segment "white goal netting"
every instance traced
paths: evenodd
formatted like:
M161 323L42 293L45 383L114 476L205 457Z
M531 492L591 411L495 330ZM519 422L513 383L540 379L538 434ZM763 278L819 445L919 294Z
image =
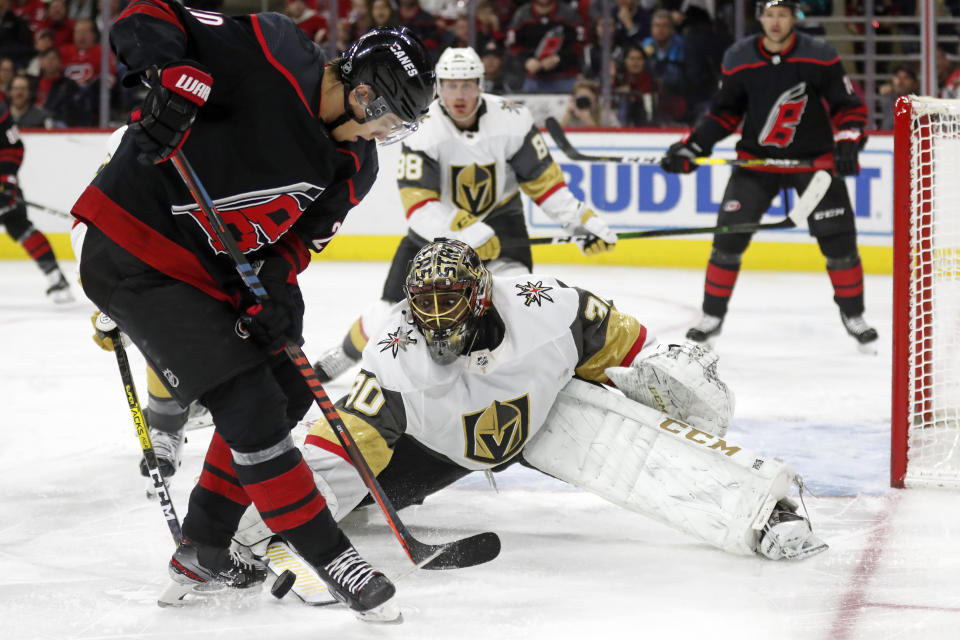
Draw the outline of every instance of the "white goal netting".
M941 100L913 98L910 113L910 156L909 221L907 237L897 239L908 251L909 258L907 335L897 337L908 341L908 389L894 389L894 393L906 393L907 422L905 486L960 486L960 100Z

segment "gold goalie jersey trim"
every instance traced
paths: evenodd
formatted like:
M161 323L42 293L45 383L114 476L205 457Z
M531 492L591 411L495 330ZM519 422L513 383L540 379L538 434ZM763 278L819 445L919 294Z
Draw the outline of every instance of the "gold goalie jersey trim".
M512 459L542 426L561 388L578 372L587 373L587 379L604 382L603 368L630 362L646 341L646 330L637 320L616 310L611 303L589 292L567 286L553 278L536 275L493 278L492 300L504 323L506 332L500 345L491 350L474 351L448 366L437 365L430 357L422 336L410 322L406 301L397 304L380 333L372 336L363 354L361 370L347 396L336 403L344 419L365 454L372 454L377 472L389 461L389 449L403 433L454 463L469 469L485 469ZM334 436L323 420L312 428L310 434L334 443Z

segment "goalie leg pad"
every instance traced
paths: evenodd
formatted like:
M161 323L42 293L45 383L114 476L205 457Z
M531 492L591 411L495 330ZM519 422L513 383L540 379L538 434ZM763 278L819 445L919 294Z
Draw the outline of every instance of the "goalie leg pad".
M610 391L573 379L560 393L546 421L524 449L524 458L537 469L598 495L622 507L641 513L682 531L702 541L735 554L754 555L760 535L778 501L785 496L797 473L779 460L762 457Z
M617 387L630 399L667 414L671 417L716 436L724 436L733 416L735 405L734 394L719 377L717 371L718 356L707 346L688 341L681 345L662 345L650 355L641 355L628 367L610 367L605 372Z

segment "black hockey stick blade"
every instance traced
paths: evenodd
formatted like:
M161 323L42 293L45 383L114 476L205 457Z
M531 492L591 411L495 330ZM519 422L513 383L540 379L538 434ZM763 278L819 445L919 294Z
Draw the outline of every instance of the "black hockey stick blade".
M492 532L484 532L444 545L428 545L421 543L411 550L418 556L422 555L425 561L418 567L428 570L442 570L464 568L479 565L493 560L499 555L501 548L501 543L498 535Z

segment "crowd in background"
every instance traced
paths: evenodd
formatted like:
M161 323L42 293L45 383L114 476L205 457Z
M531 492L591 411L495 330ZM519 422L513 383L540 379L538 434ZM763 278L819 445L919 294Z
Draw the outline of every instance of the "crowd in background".
M704 111L719 81L723 51L733 42L735 12L733 0L609 0L607 16L600 0L479 0L475 9L476 47L486 65L485 91L498 94L569 94L562 124L569 127L691 126ZM97 0L0 0L0 95L20 127L61 127L96 126L99 120L101 64L100 34L104 28ZM405 25L418 33L436 59L446 47L467 45L470 33L466 0L337 0L338 18L335 43L327 20L329 0L284 0L282 8L314 42L341 50L371 27ZM883 64L888 81L879 88L879 128L891 127L895 97L918 91L916 64ZM957 34L949 23L937 27L945 42L939 53L938 67L941 97L960 96L960 70L954 61ZM139 99L136 89L125 89L117 80L125 71L110 54L109 93L111 123L123 122ZM806 0L806 19L797 27L815 35L825 34L817 16L834 15L832 0ZM875 12L880 15L916 15L916 0L875 1ZM197 0L188 4L199 9L240 13L259 7L235 6L236 0ZM877 32L916 37L916 24L877 24ZM609 108L600 107L604 74L608 74L613 89ZM942 12L960 16L960 0L942 0ZM862 2L846 2L846 15L862 15ZM747 1L746 33L758 31ZM604 66L602 41L610 33L610 60ZM130 0L111 0L111 12L115 17ZM878 44L878 53L889 54L895 50L888 41ZM897 50L905 55L915 52L906 41ZM863 30L862 24L848 23L851 34Z

